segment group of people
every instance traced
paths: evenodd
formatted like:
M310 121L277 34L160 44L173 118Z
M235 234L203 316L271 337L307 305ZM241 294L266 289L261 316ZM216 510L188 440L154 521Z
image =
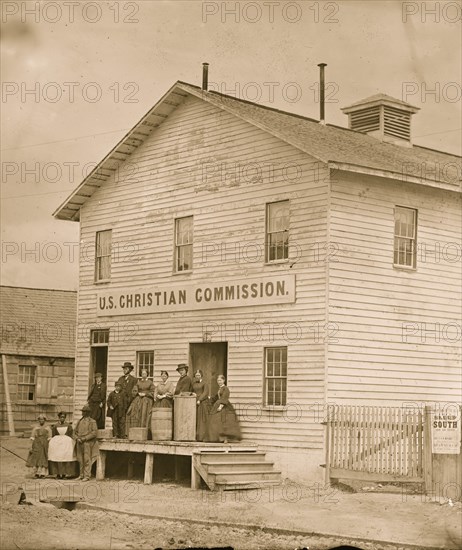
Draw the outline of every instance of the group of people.
M193 381L188 375L189 366L183 363L178 365L177 370L179 378L176 384L169 380L169 373L163 369L160 374L161 380L156 386L148 377L148 371L143 369L139 380L131 374L134 367L130 362L125 362L122 367L124 373L115 383L115 388L109 395L107 401L107 415L112 418L113 436L117 438L127 438L129 429L133 427L140 427L149 428L151 423L151 412L153 408L173 408L175 395L195 395L197 400L196 429L196 440L201 441L220 441L237 440L241 439L240 429L236 414L233 407L229 401L229 390L225 384L225 378L221 375L217 377L218 393L213 397L209 396L209 391L201 370L195 371ZM100 427L102 423L102 412L104 408L104 384L99 375L90 392L88 401L92 409L91 415Z
M143 369L139 380L131 374L134 367L129 361L123 364L123 374L115 383L115 389L107 397L107 415L112 418L113 436L117 438L127 438L130 427L150 427L152 408L174 408L174 395L194 395L196 399L196 441L219 442L237 441L241 439L240 427L234 408L229 400L230 393L222 374L217 377L218 390L216 395L211 397L201 369L195 372L193 381L188 375L189 366L185 364L179 364L176 370L179 374L179 378L175 386L169 379L168 371L161 371L161 382L156 385L148 378L148 371ZM74 428L66 420L66 412L58 413L58 422L50 427L45 425L46 419L45 415L38 415L38 425L33 428L31 435L32 445L26 465L34 469L35 478L44 478L49 474L54 475L59 479L75 478L78 474L81 480L88 481L91 476L91 468L98 455L97 430L104 427L104 415L106 403L106 387L100 373L96 373L95 381L90 390L87 403L82 407L82 417ZM77 462L80 467L77 475Z
M26 462L27 467L33 468L34 478L45 478L49 474L54 475L59 479L70 479L79 476L82 481L89 481L91 474L91 468L96 459L98 451L97 439L97 425L95 420L90 416L91 408L87 403L82 409L82 417L77 423L75 430L66 420L66 412L58 412L58 422L50 427L45 425L46 419L45 415L38 415L38 426L34 427L31 434L32 446ZM80 470L77 473L77 462Z

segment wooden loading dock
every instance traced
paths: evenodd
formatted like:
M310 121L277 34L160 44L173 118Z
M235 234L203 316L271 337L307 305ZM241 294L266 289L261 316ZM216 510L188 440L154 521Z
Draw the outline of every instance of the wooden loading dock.
M197 442L159 441L130 441L118 439L114 440L101 440L99 447L99 456L97 460L96 480L105 480L107 452L114 452L145 453L144 484L152 484L155 465L155 455L169 455L174 457L181 456L191 456L191 488L200 489L202 479L210 490L225 489L250 488L257 486L278 484L281 480L281 472L274 470L274 464L265 460L265 453L258 451L257 445L236 443L237 444L222 444ZM128 478L133 474L129 470Z

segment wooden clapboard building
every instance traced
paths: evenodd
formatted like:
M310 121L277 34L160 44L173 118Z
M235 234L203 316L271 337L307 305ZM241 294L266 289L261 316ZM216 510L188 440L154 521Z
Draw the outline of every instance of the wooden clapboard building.
M85 401L95 369L107 373L109 389L120 375L124 360L149 369L156 383L162 369L176 382L176 364L187 361L193 370L201 367L214 393L217 373L224 373L240 418L244 440L260 445L291 478L311 478L323 472L325 437L323 410L325 403L400 406L404 402L424 403L461 400L460 338L461 292L461 158L411 144L411 118L418 109L381 93L349 107L350 128L342 128L177 82L115 147L57 210L56 218L80 222L81 246L86 249L80 267L78 321L90 329L90 336L77 342L75 404L77 410Z
M55 420L59 411L64 411L70 415L68 420L72 420L73 406L76 315L77 292L69 291L0 286L0 300L2 375L0 382L1 399L0 429L2 434L12 434L29 433L39 414L45 414L50 421Z

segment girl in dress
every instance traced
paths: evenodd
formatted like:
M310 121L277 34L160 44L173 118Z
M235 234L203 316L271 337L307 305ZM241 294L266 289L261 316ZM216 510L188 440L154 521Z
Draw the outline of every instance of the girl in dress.
M48 474L48 449L49 441L52 436L50 426L45 426L46 416L41 414L37 418L39 425L34 427L31 434L32 446L26 464L27 467L33 468L35 478L45 478Z
M71 424L66 422L66 413L61 411L58 415L58 423L52 426L52 438L49 443L48 454L50 474L55 475L59 479L76 477L76 466L74 454L74 441L72 437L73 433L73 429Z
M155 389L154 385L152 381L147 379L148 375L148 371L144 369L141 372L141 379L137 383L138 390L138 394L141 400L140 427L148 427L150 423L151 410L153 406L154 400L154 395Z
M233 406L229 401L230 392L225 383L225 377L219 374L217 381L219 388L216 396L213 397L211 401L213 405L208 418L208 427L207 440L213 442L222 442L226 443L230 440L238 441L241 440L241 433L239 423Z
M203 374L201 370L197 370L194 374L193 387L193 391L196 396L196 403L197 407L196 418L196 441L203 441L206 439L207 425L207 421L210 407L207 383L203 379Z
M155 390L154 401L154 407L169 408L173 408L173 397L175 389L173 382L168 381L169 376L167 371L161 371L161 382L157 386Z

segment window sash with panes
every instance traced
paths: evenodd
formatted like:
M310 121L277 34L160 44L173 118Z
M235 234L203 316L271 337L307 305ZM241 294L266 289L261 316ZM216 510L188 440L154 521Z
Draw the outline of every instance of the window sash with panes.
M289 200L267 204L266 219L266 262L273 262L288 259L289 245Z
M154 351L141 351L137 353L137 367L138 377L141 377L141 371L145 368L148 372L148 379L153 380L154 372Z
M36 385L36 366L28 366L18 365L18 374L17 397L18 401L35 401Z
M95 281L104 281L110 279L111 265L112 241L112 230L104 230L96 233L95 256Z
M416 245L417 223L417 210L409 208L396 206L395 211L394 248L394 265L401 267L416 268Z
M193 216L188 216L190 217L179 218L175 220L175 271L178 272L192 270L193 252Z
M287 402L287 347L270 347L265 349L265 406L285 406Z
M96 330L91 330L91 345L94 346L107 346L109 342L109 329L94 329Z

